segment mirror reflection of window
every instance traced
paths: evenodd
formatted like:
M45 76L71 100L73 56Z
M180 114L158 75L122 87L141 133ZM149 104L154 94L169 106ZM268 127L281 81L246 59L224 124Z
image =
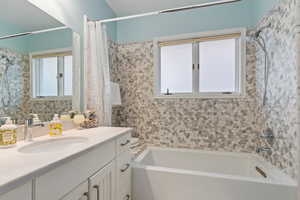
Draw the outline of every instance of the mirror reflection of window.
M73 65L72 60L73 60L71 52L60 52L56 53L37 55L32 55L32 94L33 98L61 97L72 96L72 77Z

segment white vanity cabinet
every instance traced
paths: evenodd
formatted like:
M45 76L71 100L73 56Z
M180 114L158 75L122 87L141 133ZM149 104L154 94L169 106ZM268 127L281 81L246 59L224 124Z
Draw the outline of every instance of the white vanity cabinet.
M81 183L85 181L94 174L98 172L102 168L114 159L116 155L115 150L115 141L108 141L88 152L83 154L77 158L73 159L41 176L36 178L35 185L35 200L60 200L63 196L67 194L75 188Z
M32 183L31 181L11 191L0 196L0 200L32 200Z
M101 142L80 151L75 154L69 154L60 161L52 164L46 168L43 168L34 175L28 183L6 193L0 195L0 200L86 200L129 200L131 196L131 162L130 164L131 159L129 151L131 135L130 130L125 132L115 133L119 135L109 139L102 140ZM91 135L89 138L92 140L94 139Z

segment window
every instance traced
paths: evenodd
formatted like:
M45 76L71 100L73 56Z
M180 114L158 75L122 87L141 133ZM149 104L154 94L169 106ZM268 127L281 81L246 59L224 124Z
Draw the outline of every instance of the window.
M33 98L57 97L70 96L72 95L72 73L73 69L72 58L72 53L68 51L69 52L62 52L52 53L37 55L32 55L32 94Z
M245 77L244 72L244 49L245 47L243 38L245 34L244 30L232 30L228 32L220 31L212 33L194 34L189 36L173 38L163 38L155 42L156 46L156 63L157 67L156 74L157 79L156 88L156 95L164 97L233 97L242 96L244 92L244 81Z

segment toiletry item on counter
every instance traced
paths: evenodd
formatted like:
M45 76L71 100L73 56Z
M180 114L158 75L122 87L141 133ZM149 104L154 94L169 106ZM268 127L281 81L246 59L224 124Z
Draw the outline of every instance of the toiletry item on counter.
M60 115L60 119L63 125L63 130L67 130L74 129L75 127L75 126L72 119L71 118L70 114L66 113Z
M84 122L85 118L86 117L82 114L76 114L73 119L74 124L79 126L80 124Z
M32 118L33 116L32 121L32 125L38 125L42 124L42 123L39 118L37 114L32 114Z
M97 117L96 116L96 112L94 111L87 111L85 114L85 118L84 123L83 121L80 125L81 128L89 129L87 128L94 128L99 126L98 123Z
M58 114L55 114L53 119L49 124L49 130L50 128L49 135L52 136L61 136L62 134L62 125L63 127L61 120L59 118Z
M63 114L60 116L60 120L68 121L71 120L71 116L68 114Z
M8 117L4 125L0 127L0 148L3 147L1 148L6 147L4 148L13 147L17 142L17 138L16 134L17 126L13 124L12 120L9 118Z

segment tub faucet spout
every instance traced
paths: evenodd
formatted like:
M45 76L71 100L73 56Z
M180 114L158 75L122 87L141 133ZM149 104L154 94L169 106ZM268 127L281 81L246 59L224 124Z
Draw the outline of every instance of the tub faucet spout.
M257 148L256 151L258 153L264 152L269 153L273 152L272 151L271 148L265 147L261 148Z

